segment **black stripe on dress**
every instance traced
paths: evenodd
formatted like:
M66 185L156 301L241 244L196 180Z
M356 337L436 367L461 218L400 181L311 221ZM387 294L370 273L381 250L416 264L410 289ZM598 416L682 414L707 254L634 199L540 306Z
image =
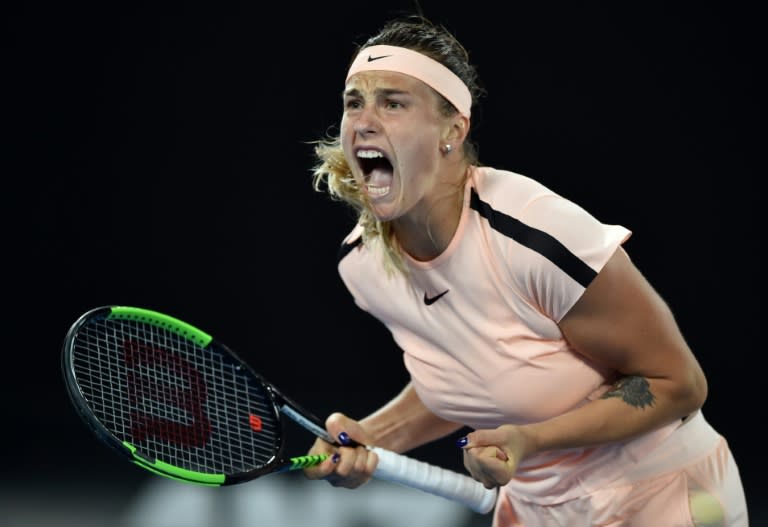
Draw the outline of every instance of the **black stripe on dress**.
M547 233L529 226L514 218L496 210L489 204L481 200L475 189L471 189L470 207L475 210L488 221L491 228L532 250L537 252L549 260L582 286L586 288L595 277L597 273L582 260L577 257L555 238Z
M355 239L348 243L342 243L338 250L337 255L337 262L340 263L343 258L348 254L356 247L362 243L362 236L359 236Z

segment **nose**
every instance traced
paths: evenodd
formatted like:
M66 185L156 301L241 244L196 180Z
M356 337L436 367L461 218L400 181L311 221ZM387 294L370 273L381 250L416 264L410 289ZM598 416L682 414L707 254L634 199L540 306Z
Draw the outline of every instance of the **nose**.
M378 132L380 128L380 122L377 115L375 106L370 104L364 106L356 117L353 127L355 132L360 135L365 136Z

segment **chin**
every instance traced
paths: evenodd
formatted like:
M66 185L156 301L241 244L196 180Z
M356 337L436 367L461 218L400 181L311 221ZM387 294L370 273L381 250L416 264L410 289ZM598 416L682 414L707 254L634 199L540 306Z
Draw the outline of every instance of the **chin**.
M384 222L393 220L397 218L398 216L395 211L388 207L381 207L371 206L370 210L374 217L379 221Z

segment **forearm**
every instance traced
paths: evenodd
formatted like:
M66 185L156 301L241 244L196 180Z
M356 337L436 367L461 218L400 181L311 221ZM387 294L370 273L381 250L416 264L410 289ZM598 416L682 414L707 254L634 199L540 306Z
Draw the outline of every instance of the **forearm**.
M630 439L686 416L702 406L707 396L707 382L702 370L680 331L669 307L644 278L622 250L617 250L576 303L559 322L563 335L573 349L595 363L622 376L604 396L570 412L543 422L522 427L521 431L530 439L535 451L588 446Z
M360 421L362 425L370 436L374 438L374 445L396 452L402 453L445 436L459 429L462 425L442 419L431 412L420 400L410 382L397 396L384 406Z
M698 409L703 403L701 392L693 386L686 388L665 379L649 379L637 376L629 376L621 379L603 396L572 411L542 422L520 427L529 442L526 454L548 450L585 447L626 440L656 429L682 418Z

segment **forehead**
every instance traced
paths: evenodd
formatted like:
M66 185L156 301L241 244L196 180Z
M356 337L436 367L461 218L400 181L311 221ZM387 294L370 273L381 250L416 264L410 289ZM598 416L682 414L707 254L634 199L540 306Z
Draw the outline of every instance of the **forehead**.
M409 75L397 72L372 70L359 72L350 77L346 83L344 93L356 92L362 94L372 94L382 91L390 91L395 90L419 96L429 96L432 91L424 82Z

